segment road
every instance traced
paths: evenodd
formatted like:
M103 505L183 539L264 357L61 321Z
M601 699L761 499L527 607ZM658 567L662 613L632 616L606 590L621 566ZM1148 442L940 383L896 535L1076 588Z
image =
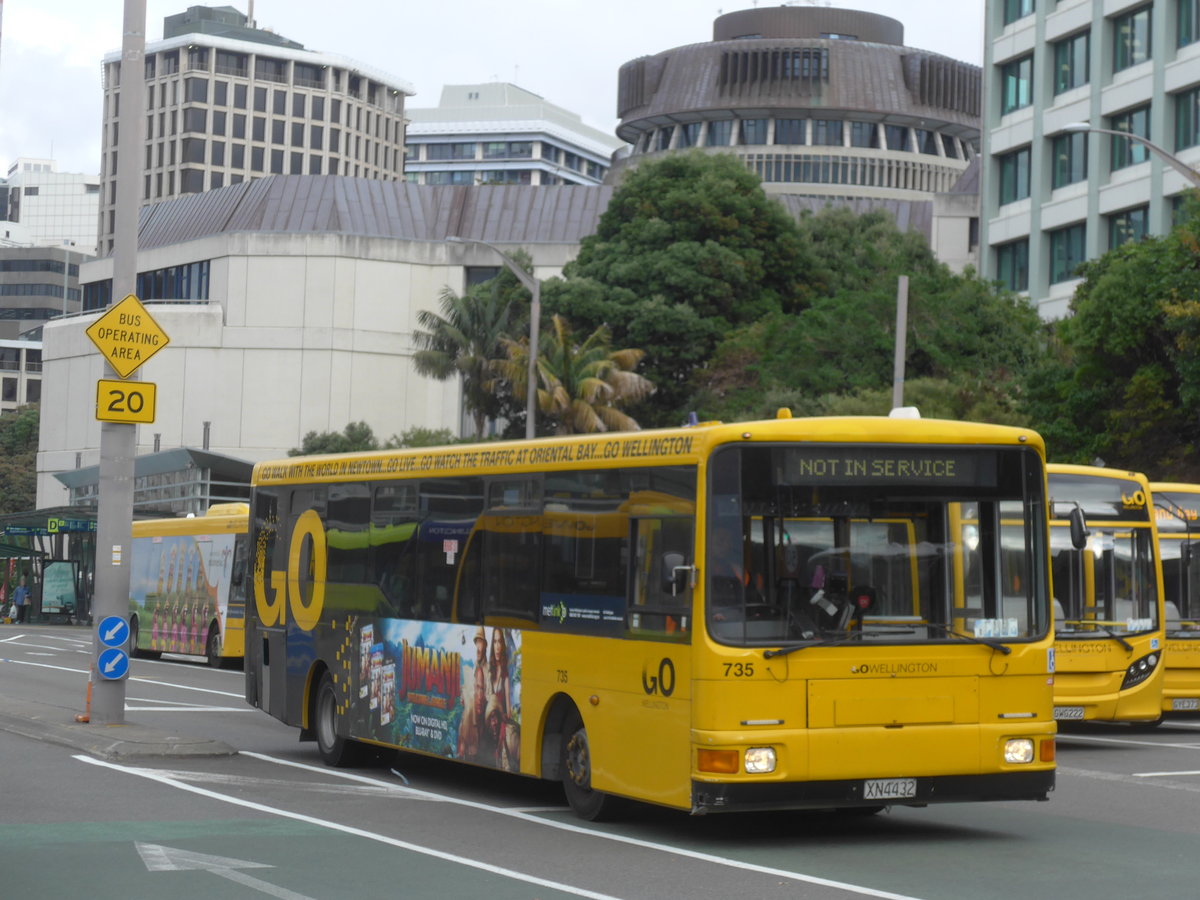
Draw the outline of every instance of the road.
M0 626L0 884L0 898L108 898L112 897L239 898L503 898L812 898L816 900L868 897L952 900L1046 896L1074 900L1127 896L1197 897L1196 854L1200 841L1200 719L1176 720L1154 731L1091 727L1060 735L1058 789L1048 803L971 804L890 811L874 817L787 814L691 817L642 806L620 821L598 825L579 821L567 810L557 786L409 755L383 757L364 769L336 770L321 766L313 744L298 744L296 732L243 704L241 672L214 670L186 657L134 662L127 692L127 727L67 724L83 708L92 643L89 630L59 626Z

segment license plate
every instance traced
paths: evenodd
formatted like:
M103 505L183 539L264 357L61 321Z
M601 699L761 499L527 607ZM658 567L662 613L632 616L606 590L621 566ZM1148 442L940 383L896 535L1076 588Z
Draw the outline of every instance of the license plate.
M898 799L912 798L916 796L917 782L915 778L901 778L897 779L887 779L865 780L863 796L865 800Z
M1079 706L1054 707L1054 719L1059 720L1080 720L1084 719L1084 707Z
M1200 698L1174 698L1172 701L1172 711L1191 711L1200 710Z

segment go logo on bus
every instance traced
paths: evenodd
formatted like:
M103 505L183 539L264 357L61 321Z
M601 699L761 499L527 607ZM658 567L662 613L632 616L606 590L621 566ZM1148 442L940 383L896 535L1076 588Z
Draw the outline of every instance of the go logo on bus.
M270 575L270 598L264 580L265 569L264 548L259 547L254 573L254 591L256 608L260 621L267 627L285 624L286 615L285 607L290 608L292 617L297 627L305 631L311 631L319 621L324 606L328 560L328 553L324 530L319 514L310 508L297 518L291 534L286 572L273 570ZM306 601L301 585L301 566L306 539L310 544L310 594Z
M1123 507L1130 509L1140 509L1146 507L1146 497L1144 492L1140 490L1136 490L1131 495L1127 495L1122 490L1121 497Z

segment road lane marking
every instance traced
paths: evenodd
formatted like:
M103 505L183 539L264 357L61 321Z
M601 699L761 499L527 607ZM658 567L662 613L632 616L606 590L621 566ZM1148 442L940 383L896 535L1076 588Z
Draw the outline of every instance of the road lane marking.
M1059 732L1056 736L1056 744L1079 742L1124 745L1193 750L1200 749L1200 743L1179 743L1163 741L1153 741L1122 738L1112 738L1066 734Z
M119 765L83 755L74 755L75 759L88 764L136 776L237 806L372 840L406 850L526 883L593 900L620 900L614 896L591 891L556 882L449 853L444 851L418 845L362 829L222 794L165 777L155 771Z
M883 900L917 900L912 897L788 870L748 863L698 851L694 851L633 837L599 831L575 824L548 819L515 809L491 806L483 803L390 784L371 777L275 757L250 751L239 751L239 755L357 782L392 788L395 792L486 811L539 825L586 836L590 838L607 840L741 870L795 880L815 885L834 887L845 891Z
M130 676L126 682L167 687L180 690L214 694L222 696L233 697L244 699L244 693L225 691L179 684L136 676ZM84 675L89 675L91 670L74 668L7 658L2 658L0 662L50 669Z
M274 868L272 865L233 858L197 853L149 843L135 842L135 847L148 871L152 872L173 871L205 871L282 900L314 900L309 897L245 874L236 870L248 868Z
M1142 773L1132 773L1133 777L1143 778L1162 777L1187 776L1193 776L1200 775L1200 770L1182 770L1180 771L1146 772Z

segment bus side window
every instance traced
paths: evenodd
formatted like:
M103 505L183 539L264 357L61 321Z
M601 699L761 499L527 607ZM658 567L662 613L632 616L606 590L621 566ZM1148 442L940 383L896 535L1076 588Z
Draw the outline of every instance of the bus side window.
M633 561L631 601L629 608L628 627L630 636L685 641L689 640L692 610L691 569L693 562L694 527L691 519L682 517L632 519L633 539Z

